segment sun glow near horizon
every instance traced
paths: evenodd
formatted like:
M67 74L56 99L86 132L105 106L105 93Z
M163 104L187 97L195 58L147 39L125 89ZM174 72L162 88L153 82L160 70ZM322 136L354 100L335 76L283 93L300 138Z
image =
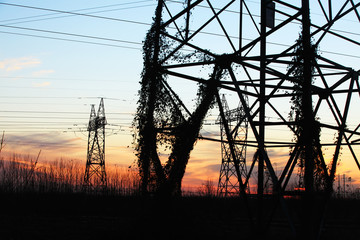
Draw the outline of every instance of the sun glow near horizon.
M118 18L123 21L89 18L84 16L63 14L40 10L10 6L2 6L0 20L13 25L48 31L64 33L60 34L42 32L44 35L35 35L40 31L20 30L0 33L3 47L0 57L0 74L3 94L0 98L0 125L5 132L5 146L2 156L11 156L13 152L35 157L39 150L43 150L38 163L55 161L59 159L76 159L85 166L87 142L87 134L86 130L91 104L98 104L100 96L105 98L105 113L110 125L106 139L106 166L136 167L136 159L133 142L131 125L137 105L139 85L143 62L141 49L146 33L150 27L157 1L153 0L146 3L130 1L124 2L111 1L105 6L83 0L75 1L47 2L36 0L31 5L52 9L75 10L86 14L91 10L83 10L84 6L101 10L107 18ZM221 150L220 143L203 140L198 140L191 154L183 182L184 186L199 186L210 178L217 184L221 162ZM341 160L336 173L352 176L354 184L360 184L360 172L347 147L343 146ZM299 34L299 26L293 24L286 27L287 33L269 37L269 42L275 43L279 39L283 40L278 44L270 44L268 50L275 53L285 47L281 45L291 44L296 40L291 37ZM276 173L280 174L289 156L290 148L266 148ZM197 43L213 47L215 52L223 53L231 50L226 39L215 35L207 34L200 36ZM358 61L354 61L351 50L344 48L345 54L337 55L329 51L338 46L331 37L320 49L321 55L333 55L354 67L358 66ZM183 90L184 102L192 106L196 93L195 83L185 83L175 79L169 79L175 88ZM266 134L267 140L289 142L294 138L285 127L272 127ZM201 134L219 139L219 126L214 124L218 114L215 109L207 119ZM239 98L232 92L225 92L232 109L238 106ZM324 147L326 163L332 162L333 147ZM334 143L334 132L329 131L321 133L327 143ZM235 37L238 31L232 24L233 18L225 18L223 23L230 24L229 29ZM289 111L290 104L279 104L279 110L286 117ZM256 148L248 148L247 163L249 167ZM274 112L266 109L267 118L275 121L279 120ZM197 68L202 77L208 76L212 69ZM59 39L65 37L67 33L82 35L77 38ZM346 20L339 27L349 30L351 24ZM252 2L248 5L255 10L260 10L258 3ZM319 109L319 117L324 112L331 115L326 107ZM335 99L341 106L346 100L340 96ZM357 110L350 113L353 119L359 119ZM358 123L353 121L347 126L353 130ZM213 25L206 30L219 31L218 26ZM212 14L205 9L200 8L200 14ZM16 19L20 16L27 19L23 24ZM254 32L248 31L246 38L251 38ZM183 73L197 74L189 69ZM248 139L255 142L255 138L250 134ZM182 9L182 4L170 3ZM51 13L55 16L41 16L45 13ZM226 49L222 49L220 43L226 43ZM359 102L357 99L353 106L358 106ZM13 4L24 4L18 0ZM246 75L239 71L237 76ZM358 144L354 149L359 152ZM229 12L229 16L233 16L234 12ZM251 42L245 38L244 43ZM118 7L110 6L110 2ZM314 22L320 20L313 17ZM331 120L324 118L325 122Z

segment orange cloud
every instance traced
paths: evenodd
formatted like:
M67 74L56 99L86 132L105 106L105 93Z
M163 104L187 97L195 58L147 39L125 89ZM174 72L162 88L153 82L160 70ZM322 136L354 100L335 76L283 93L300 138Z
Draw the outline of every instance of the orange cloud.
M35 87L45 87L50 85L51 83L48 81L44 81L46 82L37 83L33 83L31 84Z
M33 57L23 57L19 58L7 59L0 61L0 69L4 70L8 72L12 71L16 71L21 70L28 67L32 67L40 64L41 62L41 61Z
M42 150L41 156L50 159L55 159L60 157L75 158L86 156L86 143L79 138L75 137L68 137L68 136L56 133L38 133L36 134L21 135L11 134L7 134L5 137L5 145L4 151L11 154L16 153L28 155L28 154L32 155L37 154L39 150Z
M204 140L205 141L198 141L194 149L191 154L186 170L182 185L185 186L201 186L201 184L210 179L216 184L219 176L219 172L221 161L220 143L216 142L212 142Z

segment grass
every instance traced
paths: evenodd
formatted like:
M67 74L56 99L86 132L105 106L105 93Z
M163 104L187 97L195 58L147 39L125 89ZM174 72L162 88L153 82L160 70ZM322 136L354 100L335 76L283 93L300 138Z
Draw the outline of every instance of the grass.
M81 193L84 191L83 187L83 180L85 169L85 164L73 159L65 159L61 158L53 161L43 162L39 162L34 169L35 160L31 157L13 153L8 159L0 158L0 192L7 193L22 193L26 192L41 193ZM106 194L119 195L133 195L138 193L139 185L139 181L137 176L137 172L121 167L113 167L107 168L107 186L105 190Z
M141 197L138 192L139 182L136 172L121 167L107 168L108 185L105 192L98 194L93 194L83 191L82 184L85 167L80 161L68 159L62 159L46 162L39 162L32 174L32 168L35 160L29 156L13 154L9 158L0 160L0 233L1 239L115 239L140 239L163 236L176 239L198 238L203 239L228 239L232 238L251 239L256 239L258 230L249 220L244 202L238 198L216 198L214 183L210 180L205 181L203 185L197 189L197 194L190 195L179 198L160 199L155 197ZM359 204L359 199L333 199L329 202L322 239L356 239L360 235ZM273 213L274 201L270 196L264 200L265 216L273 215L273 219L265 236L270 239L292 239L287 221L279 206ZM301 201L294 199L286 199L290 214L294 219L297 229L301 232ZM254 219L256 219L257 203L256 197L249 196L248 203Z

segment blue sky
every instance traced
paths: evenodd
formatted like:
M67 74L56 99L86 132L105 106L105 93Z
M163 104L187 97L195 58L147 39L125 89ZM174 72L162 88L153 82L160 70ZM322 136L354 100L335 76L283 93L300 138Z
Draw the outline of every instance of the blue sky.
M0 97L0 129L5 131L8 150L36 155L39 149L43 149L42 154L44 158L64 157L82 159L85 163L87 137L86 128L90 111L90 105L95 103L97 108L101 97L104 97L106 115L108 120L107 153L108 163L129 166L135 159L132 148L131 125L136 106L142 62L142 42L152 20L157 2L153 0L132 1L126 0L119 1L111 0L102 1L88 0L34 1L13 0L0 2L28 6L24 7L0 4L0 87L3 91ZM194 152L190 166L197 166L198 171L187 172L187 179L199 179L207 175L214 179L218 176L218 168L221 160L219 144L200 142ZM321 54L359 70L359 48L350 47L334 38L330 37L325 39L320 47ZM276 52L285 48L296 40L301 27L297 24L289 24L284 31L269 37L268 52ZM227 41L211 34L204 34L193 40L197 44L215 51L232 52ZM358 41L359 37L359 23L354 14L346 17L335 26L341 33ZM219 127L213 124L218 115L215 108L213 115L209 115L209 121L202 135L211 135L219 131ZM257 34L250 17L244 16L247 30L243 37L245 44ZM230 12L223 20L231 36L236 36L238 28L233 23L235 14ZM319 24L324 21L321 10L315 1L310 1L312 5L312 21ZM193 13L198 19L191 22L191 27L195 28L207 16L212 14L208 9L199 8L199 12ZM190 103L196 90L178 81L176 89L184 89L183 94ZM275 129L269 133L271 140L292 136L282 134L282 130ZM282 163L288 154L288 149L271 153ZM255 14L259 12L259 1L246 1ZM238 101L234 94L228 94L229 99L233 99L230 108L237 107ZM221 31L218 25L214 24L205 30L212 33ZM184 5L175 1L169 1L169 6L180 9ZM352 164L343 169L350 173L354 168ZM333 7L338 10L341 5L336 1ZM333 133L329 132L328 139L333 140ZM352 117L356 120L358 112L353 112ZM67 14L66 11L85 15ZM255 15L255 24L260 21ZM209 74L204 69L202 75Z
M115 147L113 139L120 140L119 135L125 136L126 140L121 142L120 146L127 147L131 142L129 129L136 106L139 77L142 67L141 43L151 23L156 1L30 1L12 1L7 3L94 15L106 17L107 19L75 15L17 6L0 5L1 44L0 57L0 87L4 90L0 100L2 128L6 131L7 144L15 149L27 144L29 150L49 146L49 138L52 139L50 145L60 147L68 141L78 140L80 147L86 143L86 132L81 132L86 126L90 112L90 104L98 105L101 97L105 97L105 107L109 125L109 147ZM86 154L79 149L75 157L82 158ZM61 151L60 155L73 155ZM70 34L90 36L86 37L75 36ZM59 40L58 38L71 40Z

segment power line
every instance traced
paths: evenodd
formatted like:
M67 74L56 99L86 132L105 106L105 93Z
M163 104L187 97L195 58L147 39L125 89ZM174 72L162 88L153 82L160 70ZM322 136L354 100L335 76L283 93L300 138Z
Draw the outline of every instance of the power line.
M55 37L51 37L39 35L30 34L18 33L4 31L0 31L0 33L7 34L15 35L32 37L48 39L54 40L58 40L72 42L90 44L97 45L120 48L136 50L140 51L143 49L141 48L132 47L126 46L118 45L102 43L97 42L93 42L78 40L62 38ZM360 57L355 55L350 54L338 53L339 52L326 51L322 50L321 52L335 55L348 57L360 59ZM268 44L273 45L288 47L292 46L291 45L272 42L269 41ZM215 36L219 36L223 37L223 35L213 33L209 32L201 32L201 34L205 34ZM251 39L243 38L241 39L245 40L249 40ZM230 38L236 38L238 37L230 36ZM135 43L138 44L140 43Z
M25 126L21 126L23 127L17 127L16 130L27 129L32 129L49 130L65 130L78 131L78 130L82 131L86 131L87 127L55 127L54 127L47 126L43 127ZM117 130L120 128L105 128L108 130Z
M38 146L50 146L54 147L55 146L59 146L69 148L77 148L79 147L71 143L61 143L43 142L32 142L28 141L14 140L7 140L6 143L14 143L18 145L23 144L23 145ZM30 131L33 132L35 131Z
M0 4L13 6L20 7L36 9L41 10L57 12L57 13L70 14L84 16L88 17L101 18L109 20L125 22L130 23L150 26L151 24L146 23L142 22L123 19L104 17L95 15L76 13L74 12L57 10L45 8L41 8L29 6L15 4L5 3L0 3ZM100 37L69 33L38 29L18 27L5 25L0 25L2 27L16 28L18 29L43 32L56 34L60 34L72 36L88 38L100 40L113 41L131 44L142 45L142 43L124 40L105 38ZM51 37L43 36L28 34L15 33L7 32L0 32L3 33L19 35L35 37L46 38L56 40L70 41L75 42L92 44L108 46L113 47L125 48L137 50L141 50L141 48L137 48L110 44L99 43L77 40ZM330 51L323 51L321 52L337 55L355 58L360 58L359 56L348 54L338 53ZM200 32L203 34L218 36L224 36L224 35L207 32ZM281 44L273 42L268 42L268 44L285 46L288 47L291 45L285 44ZM357 35L360 35L360 34L346 31L346 33ZM333 29L333 31L336 31L345 33L345 31ZM230 36L230 38L238 38L236 37ZM245 40L250 40L248 39L242 38ZM173 2L178 2L176 1L170 1ZM201 7L206 7L205 5ZM233 11L227 10L233 12Z
M21 102L18 101L14 102L0 102L0 104L5 105L50 105L67 106L74 106L74 104L72 103L64 103L48 102ZM91 104L80 104L86 106ZM123 100L121 101L127 102L127 100Z
M7 98L11 99L15 98L22 99L79 99L77 100L84 99L98 99L103 98L109 100L123 101L123 99L114 98L106 97L67 97L57 96L59 97L51 96L0 96L0 98Z
M31 111L13 110L0 110L0 113L4 112L9 113L28 113L32 114L37 113L54 114L84 114L89 115L88 113L82 112L73 112L67 111L69 112L63 111ZM111 114L122 115L127 115L132 114L134 113L126 112L122 113L118 112L108 112L105 114L109 115L107 114L113 115Z
M8 126L20 126L18 125L27 126L35 126L47 124L45 125L67 126L70 126L75 127L84 126L88 125L84 122L80 123L68 122L60 122L42 121L31 122L27 121L0 121L0 125L1 127ZM130 123L121 123L119 124L108 124L111 126L119 127L123 126L130 125Z
M121 22L131 23L141 25L151 26L151 24L137 21L121 19L117 18L106 17L102 16L87 14L79 13L68 11L57 10L53 9L45 8L30 6L23 5L17 4L4 3L0 3L2 5L4 5L18 7L33 9L45 11L55 12L58 13L74 15L78 16L82 16L86 17L102 19L114 21Z
M8 140L7 139L6 143L15 143L19 145L20 144L35 146L40 146L38 145L45 146L47 145L52 146L63 146L67 148L70 147L74 148L78 148L79 146L79 144L75 145L73 143L69 143L69 142L64 143L46 142L39 142L41 141L35 142L31 141L17 140L10 140L12 139ZM109 145L106 147L111 148L121 147L122 146Z
M75 15L88 17L97 18L115 21L125 22L143 25L151 26L151 24L137 21L123 19L106 17L102 16L94 15L90 14L78 13L75 11L80 11L93 9L100 8L105 8L103 7L99 7L84 9L69 11L65 11L46 8L37 7L25 5L18 4L4 3L0 3L0 4L5 5L17 7L27 8L39 10L55 12L57 13ZM332 30L336 31L351 34L357 35L359 36L360 34L352 32L334 29ZM239 14L239 12L237 11L229 10L227 9L223 11L225 12L229 12ZM184 4L180 1L173 1L169 0L169 2ZM206 8L211 8L208 6L198 5L199 7ZM260 18L260 15L254 14L252 16ZM148 2L146 1L139 1L135 2L132 2L135 3ZM123 4L117 4L113 5L109 5L109 6L122 5L123 5ZM322 16L322 14L318 13L314 13L314 14ZM101 12L93 12L96 13L105 12L103 11L99 11ZM125 4L124 5L129 4L132 4L130 3L123 3ZM275 19L280 21L283 19ZM219 10L218 8L214 8L214 9ZM124 9L128 9L130 8L126 8ZM346 21L350 21L352 20L348 20ZM135 8L139 7L137 6L138 7L133 7ZM344 22L344 19L340 19L343 20ZM11 20L6 20L9 21ZM355 22L357 21L352 21ZM16 24L18 23L13 23Z
M30 77L22 76L16 77L10 76L6 76L2 75L4 76L0 76L0 78L17 79L35 79L40 80L38 79L47 80L53 80L70 81L78 81L95 82L132 82L134 81L127 81L112 79L96 79L78 78L63 78L45 77Z
M71 10L71 12L79 12L84 11L111 7L128 5L135 4L153 1L151 0L144 0L142 1L138 1L125 3L115 4L103 6L88 8L83 9ZM45 14L33 16L17 18L13 19L4 20L0 21L1 22L8 22L21 20L35 18L50 16L58 15L61 13L53 13L49 14ZM132 7L128 7L124 8L116 9L105 10L88 13L89 14L99 13L112 11L125 10L129 9L142 7L147 6L152 6L155 4L150 4L152 5L144 5ZM25 21L21 22L9 23L12 24L26 23L28 22L39 21L52 19L59 18L70 17L68 16L59 16L57 17L53 17L44 19L40 19Z
M16 4L4 3L0 3L0 4L18 7L28 8L54 12L59 13L76 15L89 17L100 18L114 21L118 21L131 23L151 26L151 24L137 21L123 19L117 18L112 18L94 15L88 14L76 13L76 11L82 11L82 10L66 11L52 9L46 8L42 8L25 5ZM338 29L331 29L334 31L360 36L360 34L358 33L351 32ZM239 14L239 12L226 9L228 10L224 10L224 12L227 12ZM209 6L198 5L199 7L211 9L210 8ZM168 2L179 3L183 4L183 2L177 1L171 1L171 0ZM261 18L260 17L260 15L255 14L251 14L255 17ZM322 14L318 13L314 13L314 14L322 16ZM281 21L283 20L281 19L275 19ZM145 1L137 1L140 2L147 2ZM299 23L292 22L292 23L299 24ZM219 10L218 8L214 8L214 9ZM243 14L247 15L249 14L245 13ZM83 9L83 10L87 10L88 9ZM101 13L99 12L94 12L97 13ZM99 7L97 8L101 8L103 7ZM91 8L89 9L93 9L95 8ZM7 20L5 21L9 21L11 20ZM16 24L18 23L14 23L12 24ZM343 20L344 22L344 19L340 19ZM138 2L133 2L136 3ZM346 20L349 21L351 20Z
M14 102L0 102L0 104L7 105L51 105L68 106L72 106L75 104L71 103L62 103L46 102L21 102L18 101ZM83 104L86 105L88 104Z
M64 35L68 36L77 37L87 38L99 40L108 41L118 42L122 43L138 45L142 45L142 43L138 42L123 40L108 38L93 36L78 34L62 32L54 31L39 29L22 27L5 25L0 25L0 27L3 27L17 29L30 31L34 31L47 33Z
M57 19L62 18L73 17L73 15L69 15L65 16L51 17L46 18L31 20L24 21L12 22L8 23L8 25L22 24L24 23L35 22L47 20ZM139 8L137 7L127 7L129 8L114 9L101 11L91 12L87 14L91 14L100 13L106 12L122 10L126 10L135 8ZM39 15L39 17L42 16L48 15L52 15L61 14L59 13L52 13L54 14L49 14ZM151 5L144 5L140 7L154 6L154 4L149 4ZM5 21L3 22L8 22L10 20L3 20ZM3 21L0 21L2 23ZM32 16L35 17L37 16ZM31 18L33 17L28 17Z
M87 38L98 40L107 41L118 42L122 43L138 45L142 45L142 43L138 42L123 40L93 36L61 32L47 30L30 28L11 26L2 24L1 27L5 27L10 28L30 31L34 31L46 33L66 35L67 36ZM30 34L18 33L2 31L0 33L17 35L33 37L50 39L54 40L58 40L74 42L91 44L107 46L112 47L124 48L137 50L141 50L141 48L130 47L126 46L110 44L105 43L93 42L78 40L46 36ZM50 9L40 8L29 6L15 4L5 3L0 3L0 4L12 6L29 8L43 10L56 12L58 15L59 13L66 14L70 14L83 16L101 18L110 20L119 21L130 23L134 23L144 25L150 25L150 24L133 21L129 20L104 17L86 14L76 13L68 11L63 11ZM140 2L145 2L143 1L137 1Z
M85 125L87 125L86 121L84 124L83 122L79 123L74 123L73 121L69 122L68 122L44 121L31 122L27 121L6 121L0 120L1 125L2 124L6 123L4 124L14 125L26 123L33 125L44 124L60 124L58 125L65 124L70 124L74 126ZM124 124L107 124L110 126L121 126Z
M141 50L141 48L138 48L125 46L110 44L94 42L85 41L70 39L54 37L43 36L39 35L27 34L10 32L2 31L0 31L0 33L7 34L17 35L22 36L34 37L48 39L55 40L59 40L64 41L81 43L97 45L112 47L122 48L129 49L137 50Z
M36 116L38 117L30 116L16 116L10 115L12 116L6 115L0 117L5 119L8 118L13 119L11 118L18 119L50 119L67 120L79 120L86 119L88 118L82 117L83 118L77 117L70 117L52 116ZM125 120L122 118L111 118L111 120Z
M76 42L76 41L76 40L65 39L68 41L72 41ZM80 36L79 37L83 37L87 35L82 35L84 36ZM208 33L214 35L216 34ZM103 44L98 44L101 45L105 45ZM94 43L92 44L96 44L98 43ZM81 42L79 41L77 41L77 42ZM140 50L140 49L141 48L137 49ZM340 52L339 55L341 55ZM277 43L272 43L275 44ZM285 45L288 46L290 45ZM355 57L357 56L352 56ZM45 31L47 31L46 29ZM14 34L13 32L12 34ZM79 36L77 36L75 36L77 37ZM49 36L48 38L50 38ZM119 45L118 47L120 47ZM336 54L335 52L334 54ZM39 30L39 29L38 28L38 30ZM40 31L41 31L41 30L40 29ZM61 33L60 32L60 34L61 34ZM66 34L66 33L65 32L65 34ZM19 35L20 35L20 34L19 33ZM91 37L91 36L90 35L90 37ZM138 44L139 44L139 43L138 42ZM110 46L110 45L109 44L109 46Z
M126 90L120 87L120 89L111 88L109 89L93 89L75 88L69 88L51 87L47 87L46 85L46 89L49 90L65 90L69 91L69 90L73 91L86 90L92 91L93 90L112 91L117 91L117 92L121 91L125 91ZM35 86L28 87L30 86L21 86L23 87L15 86L0 86L0 88L5 89L5 88L14 89L37 89L41 90L43 88Z

